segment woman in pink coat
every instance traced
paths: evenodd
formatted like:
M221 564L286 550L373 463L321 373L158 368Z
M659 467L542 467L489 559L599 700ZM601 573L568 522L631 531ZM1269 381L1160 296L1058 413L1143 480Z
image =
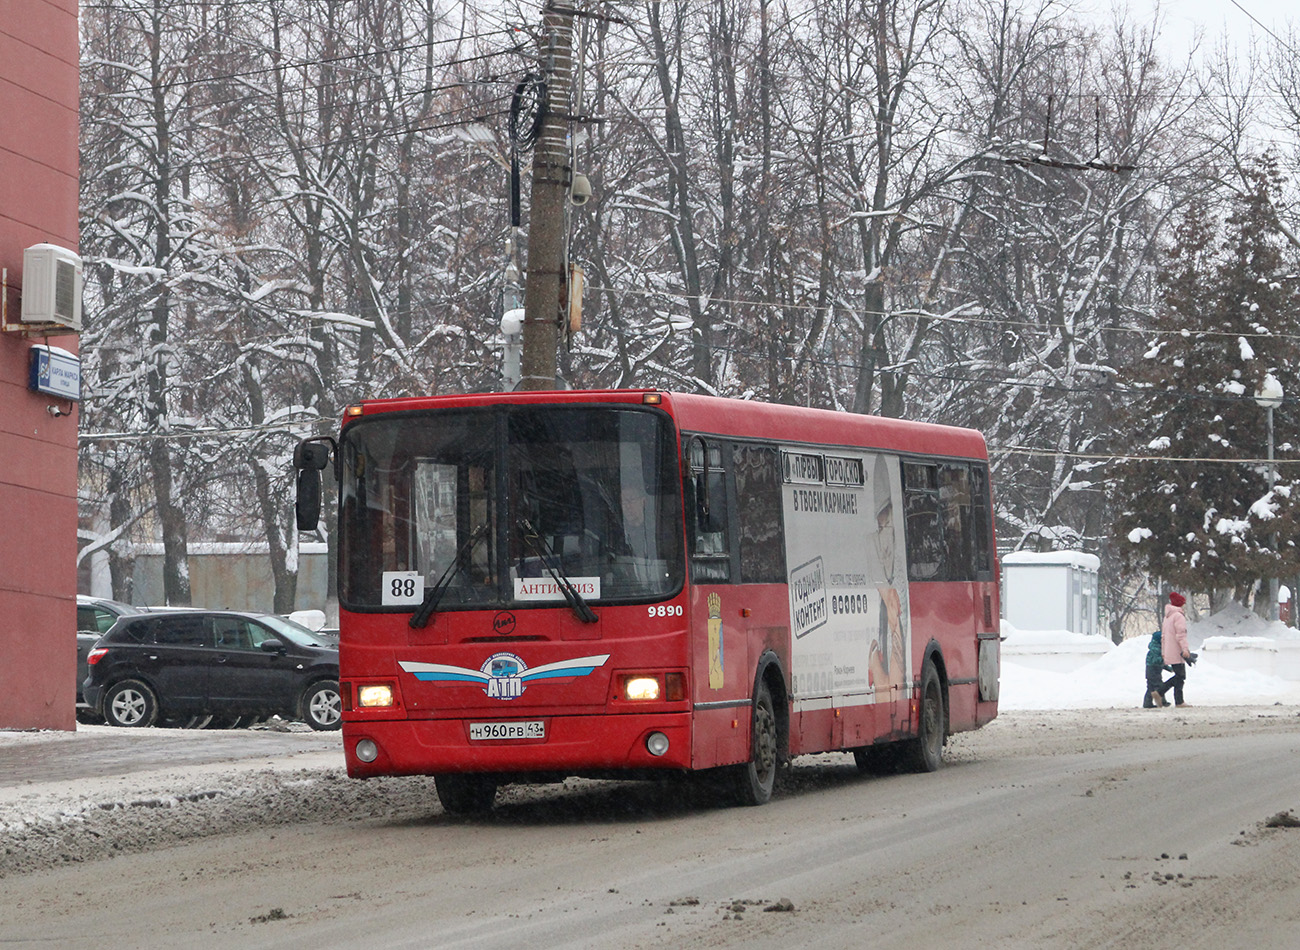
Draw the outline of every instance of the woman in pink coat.
M1183 687L1186 677L1186 664L1192 655L1187 638L1187 624L1184 612L1185 597L1176 591L1170 593L1162 626L1162 656L1165 664L1173 670L1173 676L1158 689L1152 691L1152 700L1159 706L1167 705L1164 695L1169 689L1173 688L1175 704L1179 708L1188 705L1184 702Z

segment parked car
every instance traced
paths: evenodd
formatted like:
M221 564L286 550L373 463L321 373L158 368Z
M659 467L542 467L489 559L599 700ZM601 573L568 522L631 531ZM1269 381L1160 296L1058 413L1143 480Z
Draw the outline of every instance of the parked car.
M166 610L119 618L88 656L89 673L83 685L85 701L111 725L137 727L207 716L222 718L266 716L300 719L318 731L341 728L337 646L297 624L275 615L233 611Z
M140 610L128 604L109 599L77 595L77 663L76 700L80 719L89 710L84 700L82 685L88 673L87 656L101 637L120 617L141 614Z

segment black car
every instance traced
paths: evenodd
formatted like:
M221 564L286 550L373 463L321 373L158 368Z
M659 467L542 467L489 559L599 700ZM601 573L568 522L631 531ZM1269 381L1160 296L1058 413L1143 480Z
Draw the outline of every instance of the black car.
M77 660L76 701L80 711L86 708L83 696L82 685L88 673L87 656L103 634L107 632L120 617L141 614L140 610L128 604L109 599L77 595Z
M89 673L83 685L85 701L111 725L140 727L192 717L278 716L304 720L316 731L341 728L337 646L295 623L273 615L239 611L154 611L117 620L88 656Z

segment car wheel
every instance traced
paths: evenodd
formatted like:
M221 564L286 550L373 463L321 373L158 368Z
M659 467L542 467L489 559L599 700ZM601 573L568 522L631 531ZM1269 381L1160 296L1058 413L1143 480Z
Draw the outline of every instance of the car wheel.
M142 682L128 679L115 684L106 691L103 701L105 721L110 725L124 727L145 727L153 725L158 716L158 705L156 697L152 689Z
M300 717L314 730L321 731L341 729L341 699L338 682L334 681L320 681L314 683L305 690L300 702Z
M496 780L491 775L475 774L444 774L435 776L434 780L436 792L444 810L449 815L460 816L479 815L490 811L494 803L498 787Z

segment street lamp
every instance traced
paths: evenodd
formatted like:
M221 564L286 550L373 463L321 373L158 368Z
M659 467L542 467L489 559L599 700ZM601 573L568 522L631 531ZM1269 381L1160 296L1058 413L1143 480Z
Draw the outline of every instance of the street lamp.
M1270 373L1266 375L1255 394L1255 400L1258 405L1266 410L1268 472L1268 482L1270 493L1274 490L1276 479L1276 468L1274 458L1274 433L1273 412L1283 403L1283 389L1279 381ZM1269 582L1270 620L1275 621L1279 620L1278 589L1278 581L1275 570ZM1277 534L1275 530L1271 535L1270 544L1275 555L1278 549Z

